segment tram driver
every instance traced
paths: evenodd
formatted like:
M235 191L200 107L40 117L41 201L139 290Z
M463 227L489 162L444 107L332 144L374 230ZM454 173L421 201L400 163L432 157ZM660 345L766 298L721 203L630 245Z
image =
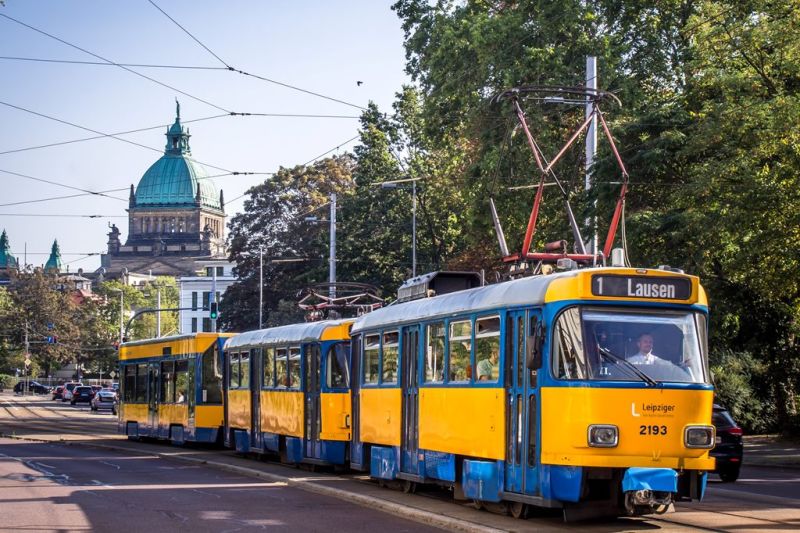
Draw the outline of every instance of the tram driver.
M640 335L637 341L638 352L634 355L628 358L628 362L639 365L649 365L666 362L666 361L652 353L654 343L652 334L645 333Z

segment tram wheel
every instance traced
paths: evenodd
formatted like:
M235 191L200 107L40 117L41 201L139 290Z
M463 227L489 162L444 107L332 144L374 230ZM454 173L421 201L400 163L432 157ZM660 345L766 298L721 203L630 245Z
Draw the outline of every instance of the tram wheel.
M475 499L472 503L473 507L478 510L482 510L484 508L483 503L479 500Z
M509 514L513 517L517 519L526 519L528 512L528 505L521 502L510 502L508 505Z
M417 484L415 482L408 480L404 480L402 487L402 491L407 494L411 494L415 493L417 488Z

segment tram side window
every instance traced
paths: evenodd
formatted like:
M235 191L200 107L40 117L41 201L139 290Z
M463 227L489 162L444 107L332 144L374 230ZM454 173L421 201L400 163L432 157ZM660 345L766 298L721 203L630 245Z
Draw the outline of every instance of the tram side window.
M470 320L450 322L449 349L449 381L464 382L469 381L472 374L472 369L470 359L471 355L472 333L472 324Z
M175 362L175 389L176 395L175 402L180 404L188 402L188 397L190 393L189 380L189 360L180 360Z
M377 384L379 379L379 359L380 339L380 335L366 335L364 344L363 382L366 384Z
M160 402L165 403L174 403L175 399L174 394L174 362L170 361L161 363L160 386Z
M286 388L289 384L288 378L287 349L285 348L277 348L275 358L276 366L276 375L277 387Z
M382 383L396 384L398 377L398 362L399 340L399 335L397 331L383 333L382 357Z
M345 388L349 387L348 377L349 373L348 346L346 343L337 343L330 346L327 356L326 365L326 384L328 388Z
M475 327L475 357L477 368L477 379L480 381L493 382L497 382L499 375L500 331L500 316L493 316L477 319Z
M426 366L425 383L443 382L444 368L445 328L443 323L430 324L426 328Z
M136 382L135 402L144 403L147 401L147 390L148 372L146 363L137 365Z
M219 364L217 345L216 342L206 350L202 356L202 379L203 401L207 403L221 403L222 399L222 370Z
M271 347L269 348L265 348L263 354L263 362L264 366L263 373L263 387L268 388L275 387L274 379L275 375L274 367L275 363L275 349Z
M239 353L230 353L228 357L228 389L234 389L239 388L239 379L240 381L239 372L240 368L239 359Z
M126 402L132 402L135 400L136 382L136 365L126 365L124 368L124 381L123 400Z
M289 378L288 387L292 389L299 389L301 384L301 350L299 346L297 347L291 347L290 346L288 356Z
M240 354L240 364L239 369L240 375L239 388L247 389L249 388L250 374L250 353L246 351Z

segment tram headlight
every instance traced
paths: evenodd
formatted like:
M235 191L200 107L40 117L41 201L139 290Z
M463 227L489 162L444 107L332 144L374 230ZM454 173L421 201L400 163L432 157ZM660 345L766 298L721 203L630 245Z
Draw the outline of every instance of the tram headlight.
M710 449L714 447L715 441L715 430L714 426L687 426L684 431L684 442L686 447L689 448Z
M588 445L591 447L600 447L607 448L616 447L618 444L618 435L619 437L618 427L614 425L590 425L588 429Z

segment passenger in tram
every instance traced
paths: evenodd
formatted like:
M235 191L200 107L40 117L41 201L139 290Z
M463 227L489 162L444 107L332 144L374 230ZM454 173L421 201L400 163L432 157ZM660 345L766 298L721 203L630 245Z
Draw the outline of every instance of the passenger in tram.
M496 379L494 372L494 370L499 358L498 347L493 347L489 358L483 359L479 361L477 366L478 380L481 381L491 381Z

